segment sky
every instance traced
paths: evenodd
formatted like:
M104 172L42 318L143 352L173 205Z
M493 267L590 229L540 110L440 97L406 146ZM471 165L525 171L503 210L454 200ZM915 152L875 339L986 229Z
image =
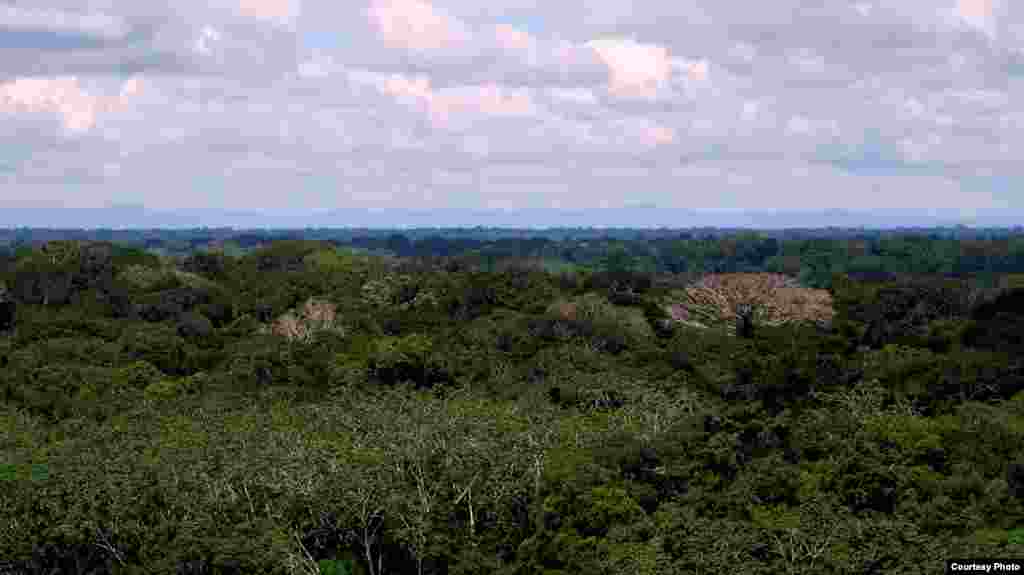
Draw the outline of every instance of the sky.
M241 209L275 213L357 208L586 209L640 207L740 210L904 209L971 210L1024 210L1024 162L1017 161L1024 146L1024 2L1017 0L558 0L174 0L0 0L0 207L142 205L154 210Z

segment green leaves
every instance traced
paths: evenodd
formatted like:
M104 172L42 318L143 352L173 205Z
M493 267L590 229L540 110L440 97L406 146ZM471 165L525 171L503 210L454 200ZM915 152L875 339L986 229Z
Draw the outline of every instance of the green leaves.
M375 340L369 355L367 364L373 377L383 383L392 384L411 382L419 386L426 386L446 377L441 370L441 365L433 353L434 343L431 338L423 334L413 334L404 336L386 336Z
M125 283L140 291L144 292L175 288L181 285L173 270L134 264L123 268L115 278L119 281Z
M766 506L756 505L751 508L751 519L755 526L771 531L782 531L795 530L800 528L800 514L798 510L793 510L781 505L777 506Z
M178 374L186 372L189 367L187 363L187 350L185 342L177 333L174 327L166 324L143 324L135 326L124 334L121 340L123 347L125 359L146 361L161 371L168 374Z
M39 463L29 464L4 463L0 465L0 482L12 482L20 480L27 480L33 482L41 482L50 479L50 469L48 465Z
M117 369L114 375L114 383L115 387L128 390L142 390L164 377L163 373L153 365L148 362L142 360L129 363Z
M365 573L381 559L384 573L425 572L441 564L451 573L666 573L719 572L851 573L921 569L946 549L1002 550L1024 545L1019 477L1024 433L1020 366L995 344L1013 341L1012 322L981 304L969 322L952 305L964 292L943 282L866 283L835 278L838 330L784 326L759 328L749 340L680 324L651 336L668 314L662 300L685 281L630 272L643 259L688 257L687 267L740 268L773 257L816 281L845 265L873 267L886 257L870 242L777 244L752 236L682 242L683 247L616 244L604 263L612 270L565 283L532 268L495 260L493 273L381 260L313 242L284 242L240 259L220 255L163 262L142 250L113 251L113 267L132 288L127 305L150 305L149 324L86 302L104 295L99 277L112 265L102 252L62 247L22 255L22 288L37 304L19 305L16 332L0 340L0 430L0 503L0 556L26 558L49 542L63 560L102 546L140 572L206 571ZM70 282L66 307L43 307L46 277ZM291 308L296 329L258 333ZM918 243L888 244L893 253L916 254ZM601 242L581 260L599 261L609 242Z
M324 559L317 562L317 567L319 571L319 575L354 575L354 564L352 560Z
M209 381L207 374L200 372L190 376L175 378L159 377L144 388L144 398L153 401L165 401L188 395L200 393Z

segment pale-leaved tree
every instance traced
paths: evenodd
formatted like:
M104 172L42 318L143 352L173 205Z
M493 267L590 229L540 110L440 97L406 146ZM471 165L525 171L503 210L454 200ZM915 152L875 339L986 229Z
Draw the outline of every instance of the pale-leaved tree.
M793 322L828 323L834 315L830 294L825 290L802 287L796 280L782 274L762 273L726 273L722 274L709 274L689 286L666 309L674 321L702 327L724 327L742 336L749 336L754 326L775 326Z

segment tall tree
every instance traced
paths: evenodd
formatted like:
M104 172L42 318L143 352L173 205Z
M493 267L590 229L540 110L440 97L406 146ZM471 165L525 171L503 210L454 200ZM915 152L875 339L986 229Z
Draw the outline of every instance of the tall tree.
M755 273L736 273L732 274L709 274L685 289L682 300L669 306L668 312L676 321L693 321L709 327L735 326L738 335L751 337L755 325L780 325L794 321L826 322L832 319L831 298L827 291L802 287L793 279L781 274Z

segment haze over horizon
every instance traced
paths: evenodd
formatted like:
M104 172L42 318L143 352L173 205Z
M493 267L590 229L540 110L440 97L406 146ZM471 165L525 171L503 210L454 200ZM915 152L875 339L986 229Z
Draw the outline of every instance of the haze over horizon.
M262 211L195 209L163 211L146 209L143 205L126 204L95 208L26 207L0 210L0 229L26 228L77 229L235 228L241 229L367 228L371 229L484 228L528 229L575 228L693 229L698 228L741 228L767 230L823 228L871 229L946 228L962 226L980 228L1022 228L1024 213L1001 210L880 210L860 212L840 209L792 211L696 210L641 205L612 208L575 210L542 208L512 210L490 209L441 208L419 210L395 208L378 209L356 208L328 210L284 210Z
M364 211L389 209L395 225L540 225L654 227L674 221L777 227L787 221L862 226L1024 223L1024 166L1013 153L1024 145L1024 3L1007 0L878 0L751 3L738 0L627 1L445 0L185 0L173 2L35 0L0 4L0 227L65 218L90 226L86 212L128 227L162 221L168 226L293 221L350 225L383 217ZM56 205L95 211L53 211Z

